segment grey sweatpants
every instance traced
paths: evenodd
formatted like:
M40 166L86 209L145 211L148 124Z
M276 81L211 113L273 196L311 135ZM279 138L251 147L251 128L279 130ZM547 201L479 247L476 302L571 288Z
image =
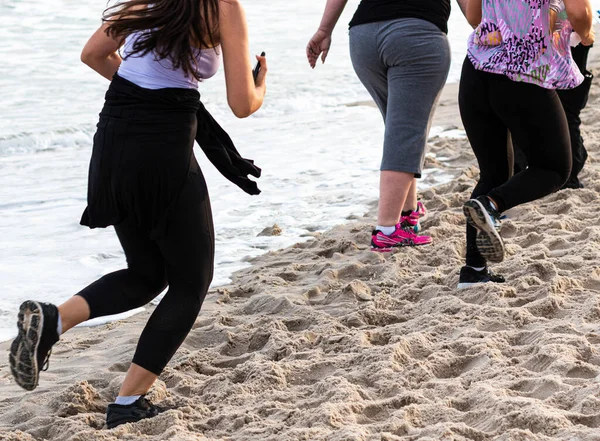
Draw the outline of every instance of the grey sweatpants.
M355 71L381 111L385 124L384 149L381 170L387 170L414 173L416 177L420 177L424 161L429 128L436 103L448 74L451 58L449 43L446 35L431 22L414 18L404 18L387 21L357 25L350 28L350 54Z

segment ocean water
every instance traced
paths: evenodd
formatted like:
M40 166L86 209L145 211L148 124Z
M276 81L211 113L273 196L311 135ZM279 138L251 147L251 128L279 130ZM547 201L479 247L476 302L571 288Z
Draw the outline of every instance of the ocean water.
M210 189L216 230L216 270L213 287L227 282L232 272L246 265L248 258L304 240L308 233L325 230L353 216L362 216L377 194L383 126L378 110L366 106L348 107L349 103L370 99L351 68L348 52L347 24L358 1L349 2L334 34L333 45L326 63L311 71L304 56L305 45L318 25L325 1L244 0L250 31L250 46L253 53L266 52L269 64L268 93L264 106L256 115L240 121L234 117L226 105L223 72L199 87L205 105L228 132L243 155L256 161L263 171L260 196L248 196L221 176L196 150ZM79 61L80 50L98 26L106 2L89 0L0 0L0 60L0 244L0 342L15 335L15 312L22 301L29 298L60 303L102 275L125 266L124 257L112 228L91 230L78 225L86 200L86 176L95 126L108 82ZM449 81L457 81L470 29L455 3L449 31L454 56ZM258 232L276 223L284 230L280 237L257 237ZM449 178L433 169L429 173L440 182Z

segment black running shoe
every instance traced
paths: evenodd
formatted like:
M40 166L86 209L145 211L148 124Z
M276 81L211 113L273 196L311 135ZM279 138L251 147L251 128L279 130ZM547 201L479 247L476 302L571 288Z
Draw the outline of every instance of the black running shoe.
M148 418L154 417L160 413L159 409L143 396L130 405L108 404L106 419L108 429L114 428L122 424L136 422Z
M496 209L492 206L489 200L486 196L479 196L478 198L469 200L464 204L463 211L466 218L469 223L478 230L476 241L477 248L483 257L492 262L501 262L504 258L505 250L503 241L499 233L500 225L500 215Z
M570 178L560 189L560 190L569 189L580 189L584 188L584 185L580 182L578 178Z
M29 392L37 387L39 380L39 372L48 369L50 356L52 347L59 339L57 328L59 314L56 305L34 301L26 301L21 304L18 316L18 335L10 346L9 362L12 374L18 384Z
M479 271L471 267L467 266L463 266L460 271L459 281L458 285L458 289L462 289L478 284L491 282L496 283L504 283L505 279L503 276L494 274L491 270L490 271L487 267Z

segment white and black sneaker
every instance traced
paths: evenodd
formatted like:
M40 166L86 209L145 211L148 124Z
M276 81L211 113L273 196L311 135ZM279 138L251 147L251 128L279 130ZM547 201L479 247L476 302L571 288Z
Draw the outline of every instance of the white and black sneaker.
M493 272L486 267L479 271L469 266L463 266L460 271L459 281L457 289L461 289L466 288L478 284L491 282L496 283L504 283L505 279L503 276L494 274Z
M499 233L500 225L500 215L490 202L486 196L480 196L466 202L463 207L463 211L468 223L478 230L476 241L477 248L484 258L492 262L500 262L504 259L505 249L503 241Z
M108 404L106 418L107 428L111 429L123 424L136 422L147 418L151 418L157 415L161 412L161 409L152 404L150 401L143 396L142 396L133 403L128 405L112 404Z
M37 387L39 380L39 371L47 370L52 347L59 339L57 328L59 314L56 305L29 300L21 304L18 315L18 334L11 345L9 357L10 368L15 381L23 388L30 391Z

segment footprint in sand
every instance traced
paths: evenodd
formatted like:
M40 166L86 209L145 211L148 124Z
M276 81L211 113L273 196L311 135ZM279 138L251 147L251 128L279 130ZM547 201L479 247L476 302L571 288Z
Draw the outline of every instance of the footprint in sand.
M540 354L533 357L526 361L523 366L526 369L532 372L536 372L537 373L542 372L549 368L556 359L556 357L549 356L544 354Z
M516 392L519 396L543 400L552 396L556 393L564 389L568 389L568 386L563 385L553 378L537 378L535 379L528 379L520 381L508 388L510 390Z

